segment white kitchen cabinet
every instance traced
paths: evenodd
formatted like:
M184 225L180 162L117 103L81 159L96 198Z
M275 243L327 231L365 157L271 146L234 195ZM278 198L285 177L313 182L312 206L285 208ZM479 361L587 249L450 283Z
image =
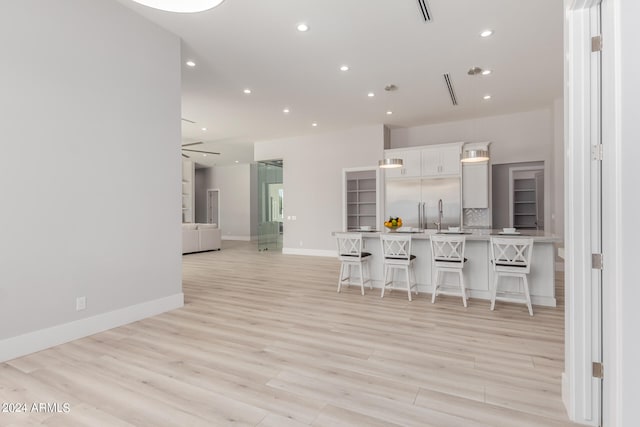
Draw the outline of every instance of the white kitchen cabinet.
M466 164L462 166L462 191L463 197L462 204L463 208L485 209L489 208L489 166L487 161L486 163Z
M386 150L384 158L399 158L403 160L403 167L399 168L390 168L385 170L385 174L386 178L402 178L421 177L421 161L420 150L406 150L402 151Z
M421 176L428 177L459 175L461 170L460 160L461 144L452 144L454 145L437 146L421 149L421 159L422 167Z

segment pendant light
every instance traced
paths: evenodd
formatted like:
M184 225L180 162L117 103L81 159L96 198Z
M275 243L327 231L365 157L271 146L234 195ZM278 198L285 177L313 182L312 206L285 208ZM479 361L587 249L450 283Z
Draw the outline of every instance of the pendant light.
M466 163L483 162L489 160L489 151L485 149L476 149L470 148L472 149L463 149L462 155L461 162Z
M393 168L398 168L403 167L403 159L397 158L385 158L387 159L380 160L379 163L379 167L382 168L386 169Z

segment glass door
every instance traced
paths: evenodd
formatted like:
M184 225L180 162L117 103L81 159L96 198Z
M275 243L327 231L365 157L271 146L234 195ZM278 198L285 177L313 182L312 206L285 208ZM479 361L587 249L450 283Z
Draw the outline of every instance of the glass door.
M257 163L258 222L257 226L258 240L258 251L271 250L282 250L283 225L284 221L283 210L283 200L284 196L283 181L283 164L282 160L273 160L269 161L262 161Z

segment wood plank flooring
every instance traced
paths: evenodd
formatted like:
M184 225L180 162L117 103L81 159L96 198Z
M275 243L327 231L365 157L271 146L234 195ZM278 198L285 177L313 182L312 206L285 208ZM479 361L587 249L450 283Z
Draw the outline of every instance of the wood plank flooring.
M560 378L563 367L563 307L549 308L534 306L535 317L530 317L524 304L497 303L496 312L489 312L489 301L471 299L467 310L457 297L441 296L433 306L427 293L409 302L403 291L395 291L380 299L378 289L361 296L357 285L336 293L339 264L335 259L260 253L249 243L224 241L222 251L183 256L185 308L0 364L0 401L5 402L69 402L69 413L0 413L0 426L219 426L234 425L267 427L324 426L569 426L560 395ZM562 304L562 282L557 282L558 301Z

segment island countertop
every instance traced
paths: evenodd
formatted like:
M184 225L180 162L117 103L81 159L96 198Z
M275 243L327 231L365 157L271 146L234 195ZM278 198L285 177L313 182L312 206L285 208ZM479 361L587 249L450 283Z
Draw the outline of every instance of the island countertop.
M466 229L461 232L449 232L445 229L439 233L434 229L425 229L427 230L409 232L397 230L391 233L406 234L410 234L413 239L429 239L432 234L440 234L463 235L469 240L488 241L492 236L499 237L531 237L535 243L540 243L544 242L553 243L559 242L563 239L556 235L545 231L537 230L521 230L516 234L502 234L502 229ZM379 238L381 233L389 233L389 231L367 231L354 229L347 232L362 233L363 238Z

